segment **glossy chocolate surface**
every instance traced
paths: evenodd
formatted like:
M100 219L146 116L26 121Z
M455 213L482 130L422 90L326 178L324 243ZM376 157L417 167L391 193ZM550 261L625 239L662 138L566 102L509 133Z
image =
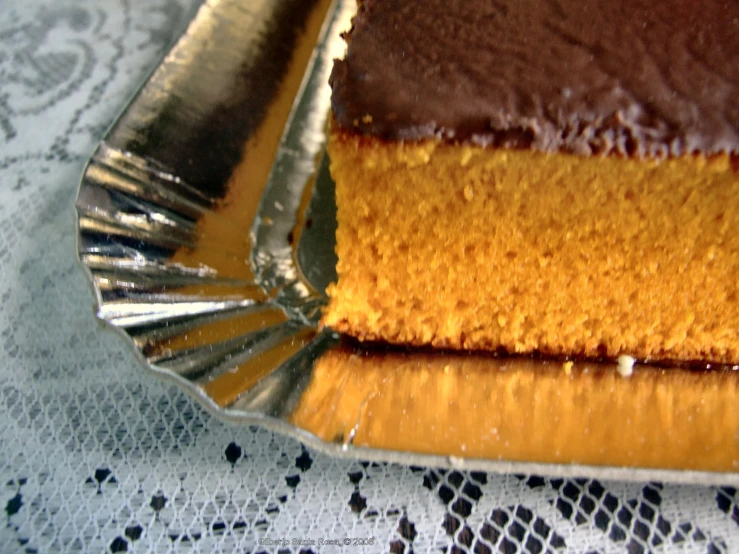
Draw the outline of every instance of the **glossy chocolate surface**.
M566 151L581 154L612 154L650 156L739 153L739 2L731 0L625 0L618 2L584 0L577 2L529 0L364 0L354 23L345 60L336 62L331 78L334 115L341 127L388 139L415 139L431 137L485 144L532 148L543 151Z

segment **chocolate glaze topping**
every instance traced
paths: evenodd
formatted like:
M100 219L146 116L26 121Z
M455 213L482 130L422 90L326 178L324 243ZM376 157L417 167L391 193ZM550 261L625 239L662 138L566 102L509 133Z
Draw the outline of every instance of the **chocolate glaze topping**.
M415 139L432 137L478 144L533 148L544 151L561 150L581 154L613 154L647 156L675 156L691 153L739 153L739 0L363 0L354 22L345 59L336 61L331 77L333 113L341 127L387 139Z

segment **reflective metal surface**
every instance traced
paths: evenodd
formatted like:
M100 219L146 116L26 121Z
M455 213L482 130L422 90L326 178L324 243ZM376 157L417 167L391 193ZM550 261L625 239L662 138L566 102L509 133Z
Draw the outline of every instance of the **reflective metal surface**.
M471 354L370 350L317 328L325 287L335 277L333 188L323 150L330 95L327 83L333 58L341 56L345 45L338 34L349 27L355 0L256 0L216 0L205 3L186 33L109 132L86 168L78 196L78 256L93 284L98 317L129 340L146 369L183 387L216 415L230 421L260 425L293 436L331 455L414 464L564 476L732 484L739 484L739 372L726 369L698 373L685 369L636 368L633 378L621 378L611 364L557 362Z

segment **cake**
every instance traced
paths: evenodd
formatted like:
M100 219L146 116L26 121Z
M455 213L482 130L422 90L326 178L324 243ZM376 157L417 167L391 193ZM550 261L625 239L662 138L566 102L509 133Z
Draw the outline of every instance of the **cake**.
M337 282L331 285L322 324L362 340L431 347L615 359L622 354L649 361L739 364L739 2L720 0L645 0L560 2L536 0L362 0L353 23L344 60L336 60L331 76L332 114L328 145L337 203Z

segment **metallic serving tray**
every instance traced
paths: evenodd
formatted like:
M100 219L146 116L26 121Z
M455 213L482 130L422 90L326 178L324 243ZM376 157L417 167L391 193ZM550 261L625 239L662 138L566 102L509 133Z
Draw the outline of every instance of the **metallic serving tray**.
M184 388L214 415L235 423L256 424L293 437L329 455L408 464L547 475L739 485L738 372L730 369L703 372L638 366L632 378L620 377L612 364L575 363L464 353L368 349L317 327L326 285L335 277L333 188L323 147L331 92L327 82L333 59L342 55L345 46L339 32L347 30L356 7L354 0L210 0L203 5L190 27L106 135L85 170L78 196L78 256L93 286L97 317L130 341L145 369ZM723 433L709 432L718 417L724 419ZM683 401L687 388L706 393Z

